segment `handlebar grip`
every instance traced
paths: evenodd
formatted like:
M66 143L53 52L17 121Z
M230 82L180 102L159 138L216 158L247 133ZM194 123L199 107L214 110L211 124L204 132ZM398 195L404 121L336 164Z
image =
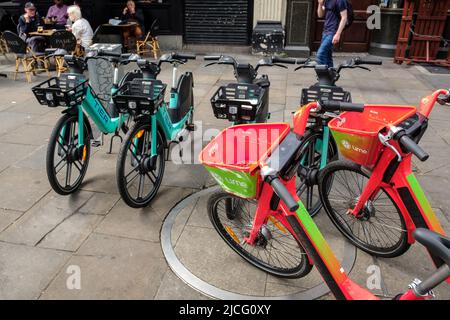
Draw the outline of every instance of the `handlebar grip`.
M298 65L302 65L307 63L311 61L311 59L309 58L304 58L302 59L296 59L296 61Z
M105 56L110 57L121 58L122 56L122 54L117 53L107 52L101 49L99 50L98 50L97 54L100 56Z
M360 112L360 113L364 112L365 105L363 104L349 103L337 101L333 101L329 100L328 101L324 101L320 104L322 108L326 110L327 111L340 111L345 112L343 111L352 112Z
M356 62L357 65L382 65L383 63L383 61L379 60L367 60L361 59Z
M221 56L205 56L204 59L204 61L216 61L221 59Z
M173 56L174 59L179 60L196 60L196 55L194 54L189 54L175 53Z
M270 183L274 191L277 195L287 206L290 211L290 212L294 212L299 209L299 205L292 196L285 186L280 180L279 178L274 178Z
M402 147L408 152L410 152L416 156L420 161L424 162L429 159L430 155L425 151L414 141L407 135L404 135L399 138L399 142Z
M443 260L446 264L450 266L450 239L443 236L435 232L429 230L427 229L419 228L414 231L413 235L416 241L417 241L424 246L434 255L438 257Z
M297 60L292 58L285 58L273 57L272 59L273 63L280 63L287 64L291 64L295 65L297 62Z

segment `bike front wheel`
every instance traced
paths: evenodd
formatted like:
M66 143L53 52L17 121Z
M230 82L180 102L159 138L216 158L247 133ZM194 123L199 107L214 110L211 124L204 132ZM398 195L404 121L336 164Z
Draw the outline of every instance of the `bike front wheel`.
M362 167L350 161L337 161L328 165L321 174L319 181L319 189L324 208L333 223L344 236L357 247L372 255L387 258L398 257L408 250L409 246L405 220L398 207L385 189L381 188L371 196L357 216L349 214L349 210L354 209L369 179L368 175L363 172Z
M68 195L74 193L80 188L86 173L88 167L90 156L90 129L88 121L86 117L84 119L83 132L79 132L80 128L77 115L65 114L57 123L51 134L47 151L46 162L46 169L49 182L54 191L61 195ZM84 145L79 145L79 139L80 133L84 135Z
M259 232L255 245L251 246L243 240L249 235L257 205L255 201L242 199L224 192L220 191L211 196L208 202L208 211L209 217L215 229L226 243L238 254L248 262L254 266L268 273L277 277L288 278L300 278L305 276L311 271L312 266L307 255L301 245L283 224L273 216L270 216Z
M125 203L132 208L143 208L148 206L155 197L161 185L165 168L165 147L164 140L160 131L158 129L156 137L152 137L151 124L143 122L138 122L127 134L120 150L117 165L117 182L119 191ZM156 143L157 156L152 157L151 151L153 143Z

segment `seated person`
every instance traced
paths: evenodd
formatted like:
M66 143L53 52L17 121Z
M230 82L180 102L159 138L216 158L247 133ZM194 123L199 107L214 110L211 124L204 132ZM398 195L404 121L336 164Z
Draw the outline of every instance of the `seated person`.
M92 45L92 41L94 32L91 26L87 20L82 17L81 10L79 6L73 5L68 8L68 15L73 24L69 30L74 34L78 42L83 48L87 48Z
M134 37L139 40L144 34L143 28L144 24L144 16L142 10L136 9L136 5L134 1L130 0L127 3L127 4L122 13L121 20L128 23L133 22L138 23L134 29L124 33L124 38L125 44L128 44L128 40L130 37Z
M25 14L19 17L18 26L18 33L21 38L29 45L34 52L44 52L45 50L46 38L39 36L30 36L30 33L37 32L40 25L40 19L38 14L37 14L35 5L28 1L25 5Z
M63 2L63 0L54 0L54 5L49 8L47 15L47 19L51 20L55 23L57 28L61 28L65 26L66 25L68 16L67 15L67 8L68 8Z

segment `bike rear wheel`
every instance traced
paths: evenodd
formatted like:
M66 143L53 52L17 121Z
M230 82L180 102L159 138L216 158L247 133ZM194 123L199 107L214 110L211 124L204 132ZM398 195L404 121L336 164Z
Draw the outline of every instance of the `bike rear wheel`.
M381 257L390 258L400 256L408 250L409 246L406 225L402 214L396 204L387 192L382 188L368 200L359 216L349 215L348 210L354 208L370 177L362 171L361 166L349 161L336 161L327 166L321 174L319 184L320 195L325 209L332 222L344 236L356 246L369 254Z
M57 123L51 134L47 151L46 162L46 169L49 182L54 191L61 195L68 195L74 193L80 188L86 173L88 167L90 156L90 132L88 120L84 117L84 146L78 146L79 129L78 116L76 115L65 114Z
M151 153L152 138L151 125L145 122L138 122L127 134L120 150L117 165L117 173L116 177L119 191L125 203L132 208L143 208L149 205L156 195L161 185L165 168L165 145L161 132L157 129L157 153L156 157L152 158Z
M242 240L249 235L257 205L256 201L245 200L221 191L212 195L208 202L208 211L209 217L215 229L226 243L238 254L248 262L254 266L274 276L285 278L300 278L306 276L312 269L309 259L301 245L291 233L274 216L270 216L267 222L260 231L258 237L256 246L251 246Z
M309 213L313 217L319 213L323 206L320 197L318 183L318 178L321 167L322 156L323 132L319 131L315 131L307 134L304 139L302 150L301 162L298 170L296 186L297 186L297 195L302 199L305 206ZM338 159L338 153L336 145L331 135L328 145L327 163Z

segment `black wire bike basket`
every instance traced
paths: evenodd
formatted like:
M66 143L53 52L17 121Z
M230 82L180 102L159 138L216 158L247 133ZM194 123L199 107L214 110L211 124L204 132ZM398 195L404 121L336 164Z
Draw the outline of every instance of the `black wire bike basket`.
M250 122L255 120L262 105L267 92L265 89L257 85L249 84L239 84L234 83L220 87L211 100L211 104L216 118L221 119L227 119L230 121L243 121Z
M159 80L154 80L134 79L134 80L126 83L119 88L116 94L113 95L113 100L120 113L129 113L135 115L152 115L155 111L164 100L165 92L167 86Z
M32 90L36 98L41 105L46 105L50 107L55 107L59 106L66 107L73 107L82 103L86 96L89 85L89 81L83 75L63 74L59 78L55 77L51 78L32 88Z
M321 102L329 100L332 101L351 102L351 93L343 90L341 87L328 87L317 85L313 85L312 87L306 88L302 90L301 101L301 106L306 105L312 102Z

